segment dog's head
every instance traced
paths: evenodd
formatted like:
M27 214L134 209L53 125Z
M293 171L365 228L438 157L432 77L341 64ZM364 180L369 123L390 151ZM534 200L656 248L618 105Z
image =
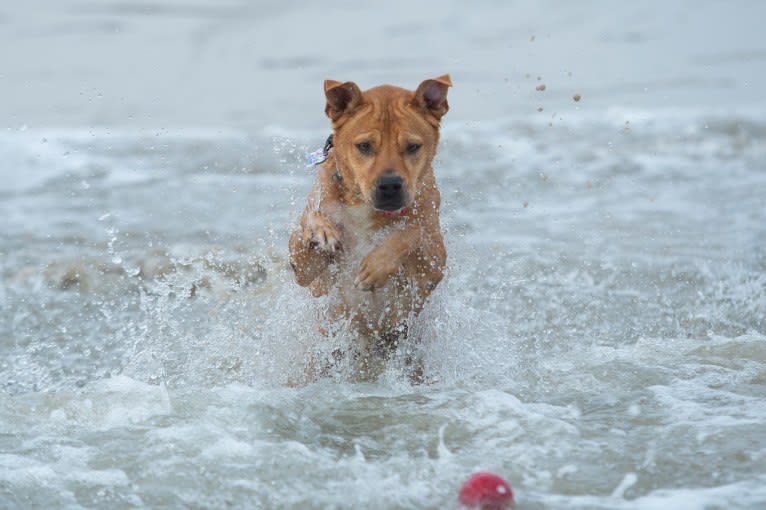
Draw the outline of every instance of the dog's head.
M440 119L448 111L447 92L452 83L448 75L423 81L414 92L386 84L362 92L354 82L341 82L326 80L324 85L327 102L325 112L331 120L334 133L334 153L344 182L362 201L381 211L396 211L412 205L422 176L430 166L438 144Z

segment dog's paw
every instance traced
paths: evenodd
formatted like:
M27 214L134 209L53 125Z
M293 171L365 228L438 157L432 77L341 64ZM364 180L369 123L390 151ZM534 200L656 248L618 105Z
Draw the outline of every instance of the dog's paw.
M390 277L398 271L400 266L398 259L394 256L383 246L379 246L370 252L361 263L359 271L354 281L354 285L361 290L369 291L383 287Z
M318 212L314 212L308 217L307 226L304 236L308 241L310 247L319 250L334 254L342 251L341 237L338 230L325 216Z

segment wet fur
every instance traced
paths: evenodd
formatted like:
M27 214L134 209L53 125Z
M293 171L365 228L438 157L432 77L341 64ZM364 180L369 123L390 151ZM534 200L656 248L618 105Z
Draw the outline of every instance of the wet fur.
M440 196L431 165L439 140L440 119L448 110L446 95L451 82L446 75L422 83L415 92L385 84L363 92L352 82L341 83L329 80L325 82L326 112L332 123L334 146L328 159L321 167L298 226L289 239L290 261L298 284L309 288L314 296L331 295L332 317L347 321L358 335L360 358L387 358L406 334L408 320L422 310L427 298L443 277L446 264L446 253L439 223ZM383 213L375 208L376 181L385 175L396 175L403 181L402 192L409 213L402 216ZM369 154L360 150L360 143L368 143L372 149ZM319 371L310 363L309 378L315 377ZM420 145L413 154L412 145Z

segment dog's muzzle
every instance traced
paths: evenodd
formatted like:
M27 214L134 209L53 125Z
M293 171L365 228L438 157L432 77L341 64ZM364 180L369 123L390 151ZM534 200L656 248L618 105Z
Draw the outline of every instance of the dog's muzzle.
M396 175L385 175L378 178L376 182L376 186L374 196L374 207L379 210L386 211L397 211L401 209L405 206L406 198L406 191L404 188L404 180L400 177Z

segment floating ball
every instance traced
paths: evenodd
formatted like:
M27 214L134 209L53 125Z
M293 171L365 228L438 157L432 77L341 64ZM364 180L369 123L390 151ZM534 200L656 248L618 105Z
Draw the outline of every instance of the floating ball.
M505 480L494 474L486 472L479 472L474 474L463 484L458 497L459 502L469 508L477 508L481 510L505 510L510 508L513 504L513 494L511 488Z

